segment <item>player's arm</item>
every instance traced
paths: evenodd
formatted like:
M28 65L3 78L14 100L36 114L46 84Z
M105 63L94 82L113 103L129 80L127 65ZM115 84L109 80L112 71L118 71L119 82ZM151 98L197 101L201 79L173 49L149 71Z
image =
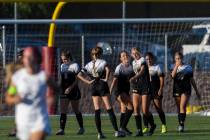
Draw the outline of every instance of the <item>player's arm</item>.
M91 84L95 81L94 80L90 80L92 81L86 79L86 78L83 77L83 73L81 72L79 72L78 76L77 74L78 79L79 79L85 83L87 84Z
M69 94L74 87L78 84L78 78L76 77L75 81L72 83L74 84L72 84L66 89L64 93L67 94Z
M133 80L137 79L144 74L145 66L146 65L141 65L139 72L134 76L131 78L130 77L130 82L135 81Z
M113 89L116 84L118 79L115 77L114 77L111 84L110 89L110 93L112 94Z
M6 92L6 97L5 98L6 102L8 105L12 105L20 103L22 101L21 97L17 94L17 90L15 85L13 84L11 84Z
M158 93L159 97L160 96L163 94L164 80L164 76L162 75L160 76L159 77L160 83L160 87Z
M198 98L199 100L201 97L198 91L197 86L193 77L190 79L191 84L193 87L195 91Z
M177 71L179 65L176 64L172 71L171 75L173 79L176 75Z
M109 77L110 71L109 67L107 65L105 68L105 79L102 79L106 82L107 82Z

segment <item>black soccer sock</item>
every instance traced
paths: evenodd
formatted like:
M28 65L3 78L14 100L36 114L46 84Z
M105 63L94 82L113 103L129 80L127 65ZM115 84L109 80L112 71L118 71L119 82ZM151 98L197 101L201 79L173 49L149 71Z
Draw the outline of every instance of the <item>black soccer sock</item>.
M152 113L147 114L149 115L144 114L144 118L146 122L147 120L148 124L150 124L151 128L152 127L156 124L154 124L154 119ZM148 125L147 124L147 126L148 126Z
M163 125L166 125L166 121L165 114L163 111L158 111L159 117Z
M152 113L150 113L148 117L148 121L151 127L155 125L154 123L154 119Z
M67 114L63 113L61 113L60 118L60 129L64 130L65 128L67 118Z
M113 109L111 109L107 110L107 111L109 115L110 120L114 129L116 130L114 131L118 131L117 120L115 115Z
M125 117L125 114L127 113L121 113L120 118L120 128L122 128L122 125L124 121Z
M131 116L133 112L133 110L127 110L125 114L125 118L123 122L122 127L124 130L126 128Z
M186 117L186 113L179 113L178 118L179 116L179 124L182 126L184 126L185 119Z
M76 114L76 118L80 128L83 128L83 118L81 112L77 113L79 114L74 113Z
M100 109L96 110L95 111L95 122L98 133L102 134L100 133L102 133L101 126L101 122L100 113Z
M135 117L136 125L137 129L141 132L142 132L142 124L141 115L136 115Z
M146 115L144 113L143 116L144 127L148 128L148 119Z

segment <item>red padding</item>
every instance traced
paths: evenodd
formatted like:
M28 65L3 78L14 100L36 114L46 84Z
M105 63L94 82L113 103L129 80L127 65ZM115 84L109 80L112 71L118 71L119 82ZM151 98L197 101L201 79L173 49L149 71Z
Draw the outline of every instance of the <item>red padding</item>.
M45 47L42 48L42 53L43 61L42 66L44 70L45 70L48 76L52 76L53 78L54 79L55 79L56 73L56 48L52 47L50 48L45 46ZM48 112L51 116L52 115L56 113L56 106L55 99L55 95L54 91L50 88L48 88L47 91L47 98Z

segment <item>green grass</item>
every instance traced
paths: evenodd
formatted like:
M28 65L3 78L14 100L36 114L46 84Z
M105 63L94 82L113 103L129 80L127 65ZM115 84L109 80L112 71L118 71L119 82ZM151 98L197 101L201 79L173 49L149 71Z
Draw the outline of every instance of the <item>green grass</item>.
M122 140L134 140L138 139L145 140L209 140L210 138L210 118L208 117L194 116L187 116L186 127L185 126L186 130L185 133L179 134L177 131L177 118L174 116L167 116L167 121L168 133L164 134L160 134L160 128L161 126L158 117L155 117L155 121L157 125L157 128L154 135L149 137L144 136L144 137L139 138L131 137L133 136L122 138ZM46 139L49 140L94 140L97 138L95 126L93 117L84 117L84 121L85 129L86 131L84 135L80 136L76 135L78 128L75 117L70 116L72 117L68 117L68 120L66 128L66 135L64 136L55 136L55 132L59 129L59 121L58 123L59 117L51 117L52 127L52 135ZM0 140L15 140L15 138L8 138L7 135L8 133L14 125L13 120L13 118L0 118ZM115 139L120 139L118 138L114 138L113 136L113 132L114 132L112 128L109 120L108 117L102 117L102 129L108 140ZM132 118L129 123L129 124L128 128L134 132L135 132L135 124L133 118Z

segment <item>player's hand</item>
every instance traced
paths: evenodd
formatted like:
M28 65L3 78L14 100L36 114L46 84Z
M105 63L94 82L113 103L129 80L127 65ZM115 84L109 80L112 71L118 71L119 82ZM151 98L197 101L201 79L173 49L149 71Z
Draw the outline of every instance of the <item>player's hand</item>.
M135 77L133 77L129 79L129 81L130 83L134 81L135 79Z
M69 87L65 90L64 94L69 94L71 92L72 88L71 86Z
M181 65L181 61L176 61L175 63L175 67L177 67Z
M163 93L163 89L159 89L158 94L159 97L162 96Z
M105 79L101 79L102 81L107 82L109 80Z

